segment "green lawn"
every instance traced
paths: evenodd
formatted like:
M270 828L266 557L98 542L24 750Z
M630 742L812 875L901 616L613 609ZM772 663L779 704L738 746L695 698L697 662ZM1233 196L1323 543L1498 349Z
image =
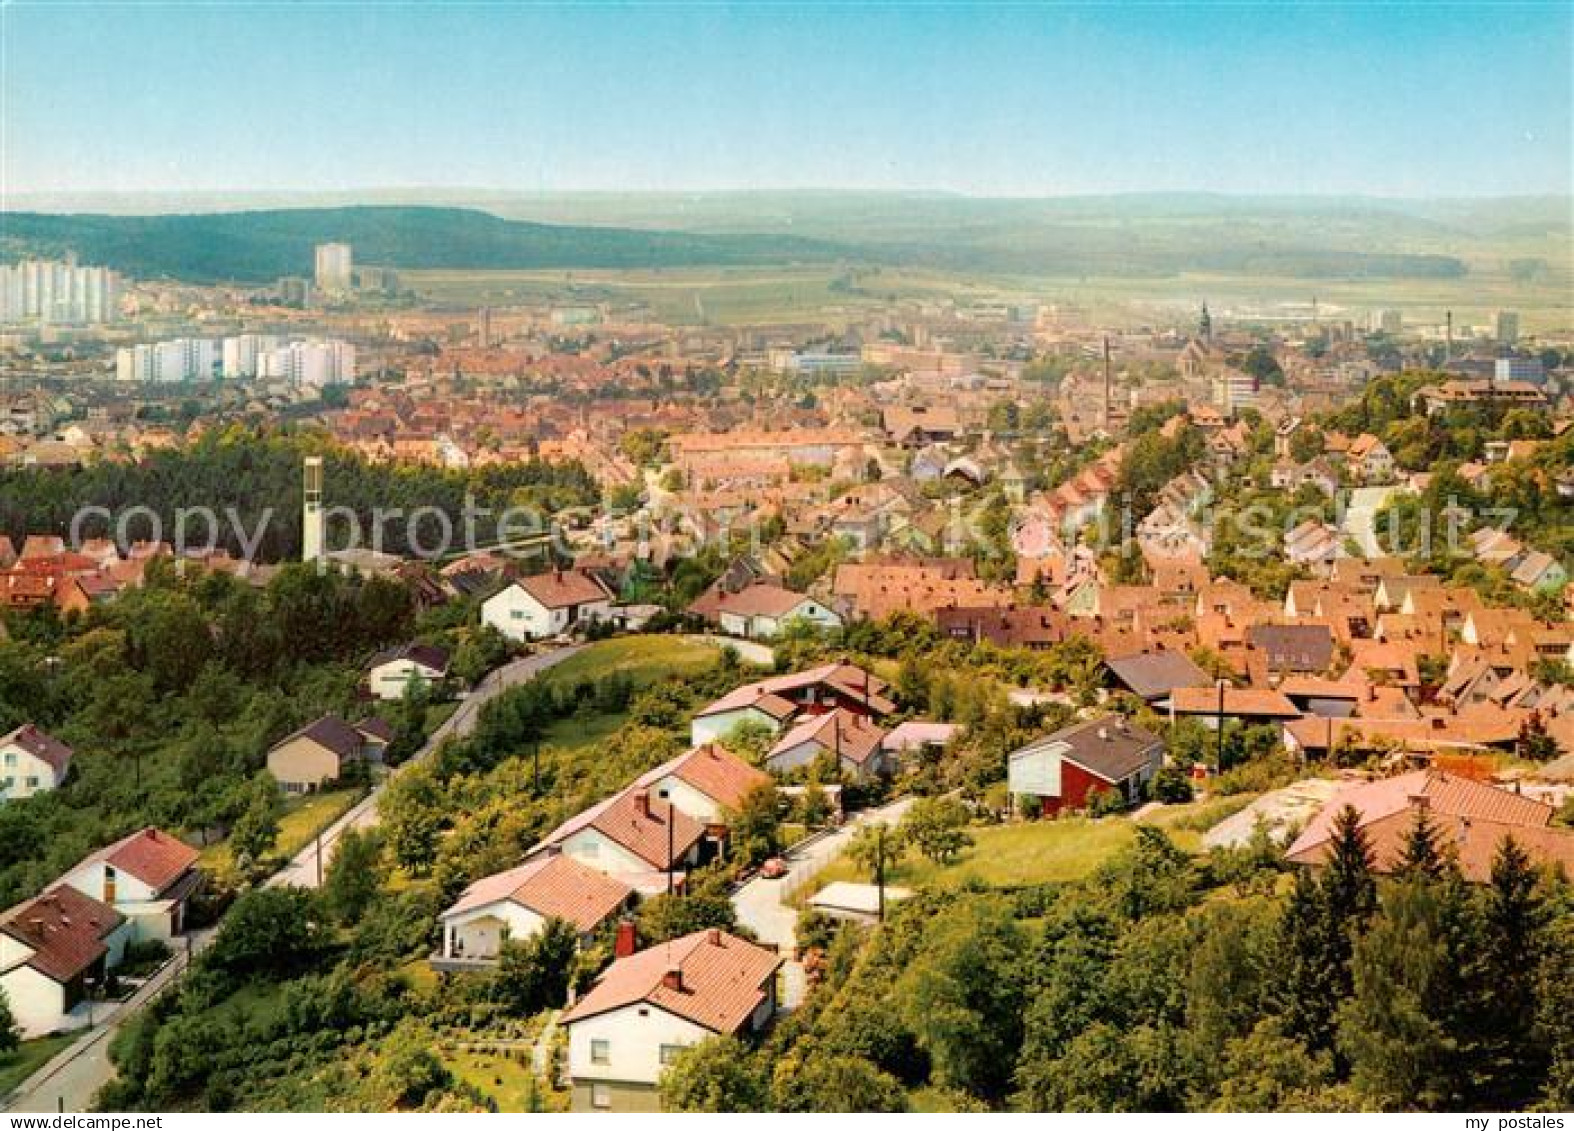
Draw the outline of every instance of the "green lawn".
M936 865L911 850L888 876L889 883L911 887L955 887L973 880L996 886L1016 886L1081 879L1135 839L1137 823L1126 817L1089 818L1072 817L970 828L975 844L946 865ZM1189 852L1201 852L1201 832L1250 801L1253 795L1246 795L1163 808L1144 820L1163 829L1178 846ZM831 863L817 876L811 890L836 880L866 882L869 876L844 855Z
M500 1112L511 1113L552 1110L553 1097L537 1084L531 1066L530 1051L527 1047L499 1052L486 1052L471 1050L445 1050L441 1053L444 1064L459 1079L475 1087L494 1101Z
M585 679L599 679L616 672L627 673L639 689L671 676L694 674L704 670L716 661L720 653L716 647L677 636L650 635L624 637L595 642L573 656L543 673L539 679L549 684L566 684ZM575 751L592 746L614 733L627 720L627 714L620 712L568 717L556 720L547 727L543 740L545 745Z
M292 857L307 845L320 831L325 829L356 803L366 793L362 787L350 787L290 797L284 802L284 811L280 818L280 830L274 854L283 860ZM201 865L210 872L221 875L228 873L233 864L227 842L219 842L204 849L200 858Z
M714 663L720 654L717 647L680 636L655 634L621 637L595 642L543 673L539 679L552 684L599 678L618 672L627 673L637 686L643 687L672 675L688 675L702 671Z
M62 1034L22 1042L14 1052L0 1058L0 1097L8 1095L53 1057L73 1042L80 1034Z

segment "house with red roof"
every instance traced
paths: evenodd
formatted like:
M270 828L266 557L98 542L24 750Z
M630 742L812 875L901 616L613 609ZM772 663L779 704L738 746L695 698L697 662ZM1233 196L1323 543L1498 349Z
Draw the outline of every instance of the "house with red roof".
M548 852L559 853L645 893L659 893L675 885L674 874L698 864L708 827L647 788L628 788L565 821L529 851L530 858Z
M694 746L721 740L742 721L759 721L778 733L801 714L822 714L839 707L863 716L882 717L895 713L896 705L886 694L888 683L850 663L830 663L800 672L772 677L741 686L698 711L691 722L691 738Z
M727 810L737 810L746 796L755 789L770 782L770 776L717 744L706 744L690 750L647 772L636 780L632 788L650 791L653 796L668 798L680 812L706 825L712 836L722 835L721 827Z
M1498 787L1439 771L1427 769L1347 787L1331 797L1286 851L1288 861L1308 865L1322 864L1330 850L1336 816L1348 806L1360 814L1359 826L1366 835L1375 870L1391 872L1401 861L1407 837L1423 814L1436 827L1438 843L1453 854L1465 879L1482 883L1490 878L1491 862L1503 840L1511 837L1539 865L1574 873L1574 831L1551 826L1554 809L1545 803Z
M107 970L120 963L129 934L127 920L113 908L62 883L36 898L0 914L0 991L4 992L12 1014L26 1038L83 1026L88 1022L86 1002L90 986L99 983Z
M573 925L584 939L610 918L631 905L636 896L633 888L564 854L544 854L505 871L476 880L466 888L457 901L438 916L442 932L441 952L431 959L435 970L473 969L495 964L505 941L529 939L541 930L550 919L560 919Z
M0 737L0 801L29 797L36 793L58 788L65 780L73 755L71 747L44 732L32 723L27 723Z
M491 625L510 639L517 641L541 639L567 632L583 621L608 618L613 596L600 581L590 574L574 570L555 570L546 573L520 578L483 602L481 616L482 623Z
M897 764L884 747L885 730L868 718L838 708L824 714L808 715L786 732L767 753L764 764L774 772L783 773L810 766L823 757L834 759L839 769L860 781L892 774Z
M167 940L184 932L186 904L202 883L202 873L196 868L199 851L163 830L148 826L86 857L60 879L63 884L112 908L127 920L131 938Z
M615 961L561 1019L568 1032L568 1066L574 1111L654 1112L661 1109L657 1088L661 1075L685 1050L715 1035L747 1035L763 1029L774 1016L777 1004L776 979L783 960L775 952L714 928L656 945Z

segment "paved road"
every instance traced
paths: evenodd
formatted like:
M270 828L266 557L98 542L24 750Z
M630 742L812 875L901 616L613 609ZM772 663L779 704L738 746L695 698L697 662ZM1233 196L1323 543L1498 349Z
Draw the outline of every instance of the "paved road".
M115 1073L107 1051L112 1036L126 1020L169 985L186 965L184 953L157 973L145 986L38 1071L13 1092L4 1110L18 1112L86 1111L99 1090ZM490 673L400 769L430 756L446 737L462 737L472 731L483 703L506 689L527 681L577 652L583 645L576 645L518 659ZM337 842L347 828L367 828L377 821L377 803L387 779L338 820L321 836L325 868ZM310 888L317 886L317 841L312 842L267 881L268 886L291 885ZM200 952L212 940L212 930L192 935L192 953Z
M322 846L322 873L326 871L338 842L346 830L371 828L378 820L377 803L390 778L405 768L430 756L445 739L464 737L473 731L482 706L502 691L533 679L538 674L577 653L585 645L572 645L552 651L524 657L495 670L473 689L456 710L430 737L420 750L375 786L367 796L344 814L267 881L267 886L317 887L319 882L318 843Z
M86 1110L99 1089L112 1078L114 1070L107 1053L111 1038L124 1022L172 983L187 965L187 955L183 950L124 1002L96 1019L100 1023L54 1057L12 1094L5 1106L7 1112L27 1113ZM191 934L191 954L199 953L209 945L215 932L209 929Z
M843 851L860 828L876 822L898 823L912 803L912 798L901 798L880 808L860 812L835 831L815 838L783 857L789 867L786 874L778 879L754 878L736 889L732 897L739 924L753 930L762 942L775 945L782 954L789 956L784 979L783 1006L790 1009L799 1005L806 990L802 967L793 956L796 945L795 930L797 911L788 901L820 871Z

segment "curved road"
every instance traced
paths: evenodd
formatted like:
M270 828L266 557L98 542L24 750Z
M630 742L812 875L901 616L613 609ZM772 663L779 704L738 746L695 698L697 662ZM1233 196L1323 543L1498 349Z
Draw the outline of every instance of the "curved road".
M189 959L183 953L155 974L141 989L114 1010L104 1022L85 1034L47 1063L8 1097L3 1109L9 1112L86 1112L98 1090L115 1075L107 1053L109 1042L118 1028L175 980ZM584 645L575 645L518 659L488 674L413 756L372 788L367 797L339 818L319 838L296 855L267 881L268 886L290 885L311 888L318 886L318 843L322 844L324 869L331 858L333 848L346 829L369 827L377 822L377 802L389 779L405 767L429 757L447 737L463 737L473 730L482 705L501 692L528 680L578 652ZM191 935L190 952L200 952L212 938L212 929Z

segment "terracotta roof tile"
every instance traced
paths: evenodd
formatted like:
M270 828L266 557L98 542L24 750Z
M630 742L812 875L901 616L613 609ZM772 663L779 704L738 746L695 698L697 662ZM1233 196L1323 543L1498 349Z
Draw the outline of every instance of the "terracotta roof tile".
M562 1017L565 1025L644 1001L717 1033L737 1033L770 994L770 984L783 960L775 953L714 928L660 944L613 963L584 997Z

